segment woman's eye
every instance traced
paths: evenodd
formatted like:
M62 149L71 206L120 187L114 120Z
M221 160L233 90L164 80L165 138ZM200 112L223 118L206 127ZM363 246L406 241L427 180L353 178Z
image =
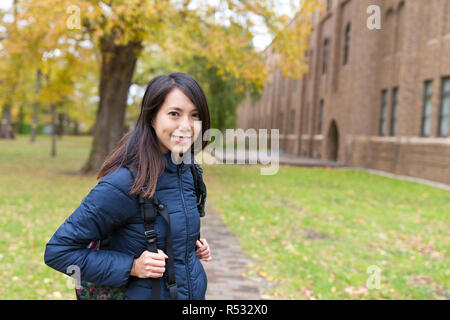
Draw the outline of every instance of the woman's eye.
M194 117L200 118L200 115L198 114L193 114Z
M169 115L175 114L176 115L179 113L177 112L169 112Z

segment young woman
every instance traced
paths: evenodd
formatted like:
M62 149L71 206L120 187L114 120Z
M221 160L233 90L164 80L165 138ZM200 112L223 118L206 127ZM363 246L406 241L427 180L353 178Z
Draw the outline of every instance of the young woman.
M100 286L111 286L125 289L124 299L152 299L152 279L159 278L160 299L171 299L170 293L164 279L167 264L166 243L168 223L158 214L154 227L157 234L158 253L147 251L143 221L138 200L138 194L150 199L154 194L169 212L174 266L178 299L204 299L207 285L206 274L199 259L206 261L212 260L207 239L199 239L200 221L192 173L189 167L194 161L193 143L210 127L209 107L203 91L197 81L187 74L175 72L166 76L161 74L150 81L143 98L140 115L135 129L125 135L103 164L98 175L99 182L82 201L80 205L58 229L47 244L44 258L47 265L66 274L70 266L77 266L81 273L81 280L88 281ZM108 246L99 250L86 248L92 240L108 238ZM128 166L136 169L137 175L134 181ZM202 150L206 145L206 141L198 140L200 144ZM179 163L179 159L186 159L187 154L191 160Z

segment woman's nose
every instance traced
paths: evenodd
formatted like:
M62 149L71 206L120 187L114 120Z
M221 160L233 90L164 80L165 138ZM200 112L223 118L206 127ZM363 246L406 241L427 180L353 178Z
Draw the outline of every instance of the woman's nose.
M182 117L180 125L180 129L187 130L185 131L191 132L192 123L191 122L189 118L187 117Z

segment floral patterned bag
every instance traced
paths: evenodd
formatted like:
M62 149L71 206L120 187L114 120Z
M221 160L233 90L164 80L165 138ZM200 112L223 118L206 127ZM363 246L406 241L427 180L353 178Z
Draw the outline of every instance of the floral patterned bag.
M120 288L109 286L99 286L93 283L86 281L81 280L80 286L75 290L76 294L77 300L123 300L124 298L126 287L118 287ZM93 241L89 244L88 248L96 250L99 250L101 241L97 240L98 241Z

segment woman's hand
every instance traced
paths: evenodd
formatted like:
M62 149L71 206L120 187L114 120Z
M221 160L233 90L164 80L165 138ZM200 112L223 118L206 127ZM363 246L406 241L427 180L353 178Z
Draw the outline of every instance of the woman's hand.
M151 252L147 251L147 250L143 252L139 258L134 260L130 275L135 276L139 278L158 278L162 277L165 270L165 261L168 257L162 250L158 249L158 253Z
M203 239L197 240L196 245L198 248L196 252L196 256L200 259L207 262L211 261L212 259L209 246L206 240L207 239L201 238Z

